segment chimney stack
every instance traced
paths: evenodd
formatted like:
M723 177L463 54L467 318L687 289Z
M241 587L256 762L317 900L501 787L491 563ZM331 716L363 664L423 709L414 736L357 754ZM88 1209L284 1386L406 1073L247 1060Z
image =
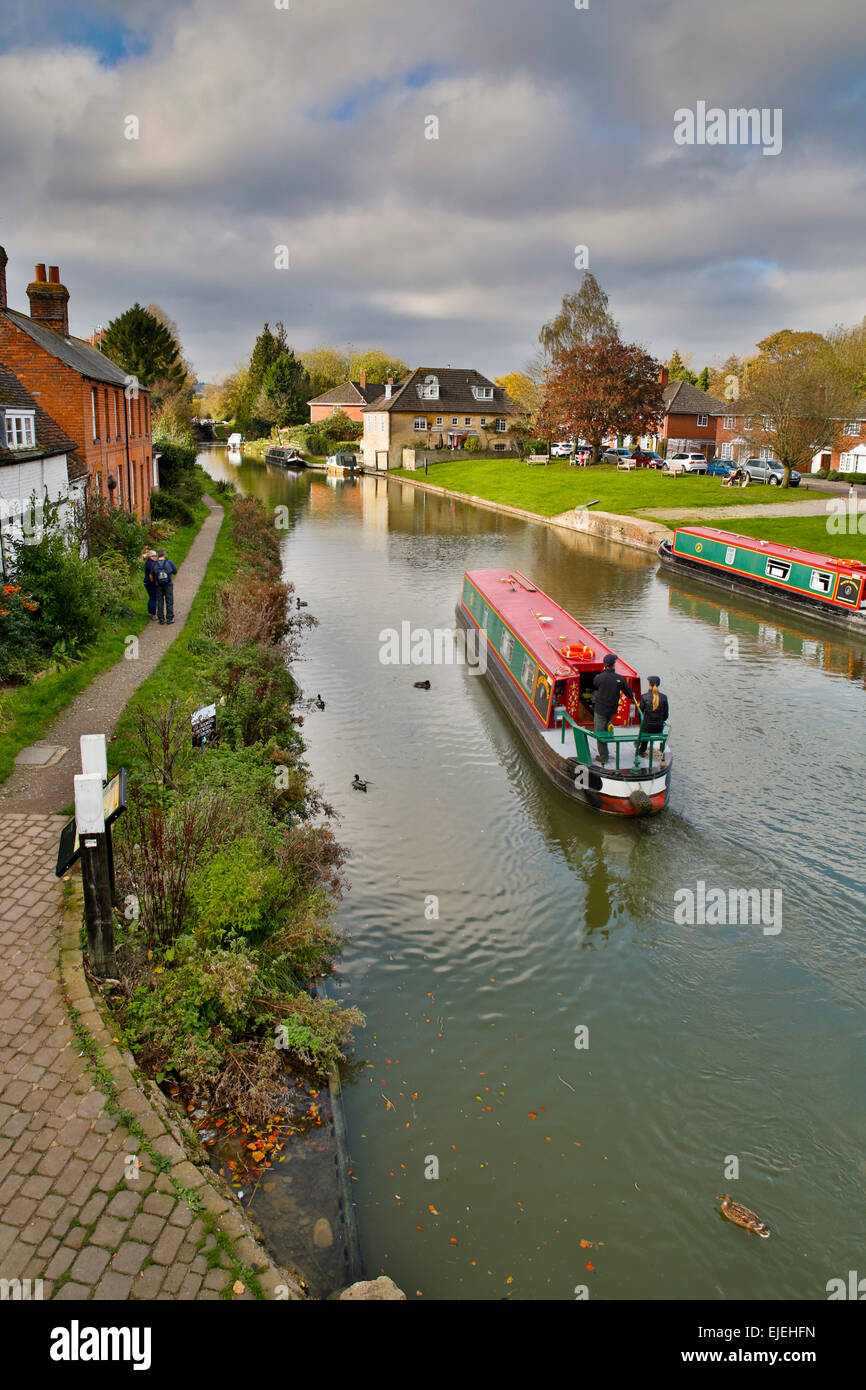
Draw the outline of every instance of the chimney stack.
M65 337L69 335L68 314L69 292L60 280L59 268L51 265L47 278L45 263L40 263L35 266L34 280L27 288L31 318Z
M4 247L0 246L0 309L7 308L7 297L6 268L8 261L8 257Z
M669 372L667 366L661 366L659 373L659 381L661 386L664 387L669 383Z
M385 393L385 399L391 399L392 395L393 377L389 377L386 384Z
M362 391L366 389L367 382L367 378L366 371L362 370L360 373L360 379L359 384Z

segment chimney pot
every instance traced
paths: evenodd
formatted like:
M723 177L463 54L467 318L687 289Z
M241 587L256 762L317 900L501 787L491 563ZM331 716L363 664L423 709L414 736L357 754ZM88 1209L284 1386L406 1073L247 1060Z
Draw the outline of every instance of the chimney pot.
M44 263L40 263L35 266L34 277L34 281L38 283L46 283L46 268Z
M51 267L51 280L47 279L44 264L40 263L35 268L35 277L27 289L31 319L67 338L69 334L68 311L69 292L60 281L58 267Z
M50 266L48 272L49 283L60 284L59 266Z
M367 381L366 371L362 370L360 374L360 381L359 383L362 390L366 389Z
M659 381L661 386L664 387L669 383L669 372L667 366L661 366L659 373Z
M7 308L7 301L6 270L8 257L4 247L0 246L0 308Z

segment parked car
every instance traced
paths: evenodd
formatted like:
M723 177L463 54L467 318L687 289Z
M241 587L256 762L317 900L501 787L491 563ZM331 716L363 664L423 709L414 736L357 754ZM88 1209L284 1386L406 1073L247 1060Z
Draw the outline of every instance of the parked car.
M638 447L633 452L632 457L639 467L644 467L660 469L664 465L664 460L661 455L654 451L648 450Z
M735 460L716 455L713 459L708 462L707 472L708 476L727 477L736 466Z
M623 447L615 448L607 448L602 454L601 459L601 463L617 463L624 459L630 459L632 455L631 449Z
M707 474L707 462L706 457L703 453L695 452L678 452L668 457L667 462L681 464L684 470L689 473L702 474Z
M783 465L777 460L754 457L746 460L741 466L748 474L750 480L764 483L775 486L781 485L784 471ZM799 486L801 479L800 473L796 470L792 469L790 473L789 486L794 487Z
M550 457L571 457L573 450L573 442L566 440L552 443L550 447Z

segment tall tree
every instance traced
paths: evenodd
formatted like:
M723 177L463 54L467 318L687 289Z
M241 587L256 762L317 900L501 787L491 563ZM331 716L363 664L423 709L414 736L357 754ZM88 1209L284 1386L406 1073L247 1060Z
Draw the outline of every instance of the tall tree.
M780 344L777 340L750 367L744 392L740 397L738 410L744 412L746 423L744 433L753 448L770 447L783 467L782 486L788 487L792 467L808 472L813 456L821 450L837 448L845 425L859 395L828 351L826 341L805 343L802 338L820 336L794 334Z
M538 384L526 374L514 371L495 378L495 385L503 390L518 409L521 415L529 425L533 424L541 407L543 399L543 393Z
M409 368L405 362L378 349L368 349L352 357L349 366L349 378L354 381L359 380L362 372L366 372L368 383L385 383L391 376L396 383L408 374Z
M280 427L303 422L307 415L307 404L310 394L310 381L303 364L296 359L293 351L290 347L286 352L281 353L265 370L262 380L260 396L256 403L256 411L269 423Z
M591 344L603 338L618 336L618 327L608 311L608 296L589 271L584 271L581 285L578 291L564 296L558 313L553 319L543 325L539 334L539 341L544 352L551 359L557 353L581 344Z
M235 417L235 422L239 430L248 435L255 433L264 426L268 426L274 422L262 415L257 408L263 399L261 395L265 373L281 355L289 351L285 327L281 321L276 324L276 332L271 332L269 323L265 322L262 330L257 337L249 361L244 392L239 402Z
M188 388L187 369L183 361L179 343L168 327L152 312L136 302L132 307L110 322L102 338L101 345L102 351L126 372L136 377L140 384L153 390L155 408L161 399Z
M847 328L838 324L827 336L839 372L850 384L860 397L866 397L866 317L860 323Z
M323 345L311 349L301 354L300 359L310 378L310 394L313 398L349 380L351 359L349 353L339 348Z
M698 376L695 384L700 389L704 391L709 391L709 369L706 365Z
M668 364L668 373L670 381L684 381L692 385L696 385L696 378L687 365L681 357L677 349L675 349Z
M770 335L756 344L761 358L791 363L801 358L811 359L818 355L825 353L828 346L827 340L823 335L809 331L794 331L785 329Z
M605 436L654 432L660 426L663 410L662 389L659 380L659 364L637 345L623 343L617 335L606 335L591 342L577 343L556 353L552 363L541 419L548 430L588 441L593 450L593 460L597 459Z

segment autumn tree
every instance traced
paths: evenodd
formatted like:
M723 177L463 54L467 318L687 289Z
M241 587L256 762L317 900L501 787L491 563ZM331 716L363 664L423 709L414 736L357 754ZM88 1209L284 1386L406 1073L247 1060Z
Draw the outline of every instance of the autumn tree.
M844 425L857 401L859 392L840 369L827 341L821 335L785 333L763 340L759 357L750 365L745 390L740 396L738 408L745 416L744 435L756 452L762 447L768 447L783 466L782 486L789 486L791 469L808 470L816 453L838 447Z
M528 374L515 371L495 378L495 385L503 390L518 410L520 421L532 427L536 419L543 400L543 391Z
M396 383L408 374L409 366L399 358L393 357L378 349L368 349L352 357L349 366L348 380L358 381L363 371L369 383L385 383L390 376Z
M593 450L593 462L598 458L604 438L609 435L654 433L660 425L663 412L662 389L659 380L659 364L638 345L625 343L615 334L609 334L588 342L575 343L556 352L552 361L541 419L548 431L587 441Z
M308 350L300 354L300 359L310 379L310 397L314 398L350 380L351 351L323 345Z
M553 319L543 325L539 334L539 342L544 353L551 360L559 353L580 345L592 344L603 338L610 338L618 335L618 327L608 310L608 296L591 273L585 270L579 291L564 296L559 310Z

